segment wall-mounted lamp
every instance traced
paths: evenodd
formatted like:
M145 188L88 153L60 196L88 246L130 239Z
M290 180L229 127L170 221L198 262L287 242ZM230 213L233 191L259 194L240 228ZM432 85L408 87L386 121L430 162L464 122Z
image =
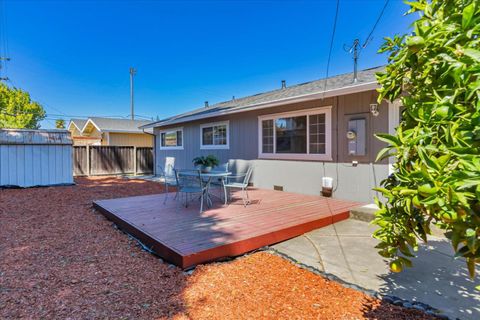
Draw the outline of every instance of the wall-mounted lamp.
M379 115L378 104L370 104L370 111L373 116L377 117Z

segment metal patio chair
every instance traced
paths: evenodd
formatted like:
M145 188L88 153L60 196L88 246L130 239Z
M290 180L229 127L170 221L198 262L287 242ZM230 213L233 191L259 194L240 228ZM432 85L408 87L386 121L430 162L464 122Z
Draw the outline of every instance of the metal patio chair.
M227 204L227 198L230 198L230 193L231 189L240 189L242 192L242 198L245 208L250 202L248 191L248 186L250 178L253 172L253 166L249 166L249 167L246 173L235 175L229 176L225 178L224 186L228 192L227 191L227 196L225 199L225 204Z
M165 188L165 192L166 194L164 199L164 203L165 205L168 195L168 186L177 187L177 180L175 176L175 168L174 166L175 162L175 158L173 157L166 157L165 162L165 166L164 168L160 167L160 178L162 178L164 183ZM174 198L175 199L176 199L178 195L178 187Z
M188 197L193 198L193 196L199 194L200 196L200 213L204 212L203 211L203 207L206 191L206 186L203 182L201 174L199 170L178 170L174 169L176 181L177 189L177 193L180 194L180 199L182 194L184 195L185 203L184 202L186 209L188 206Z

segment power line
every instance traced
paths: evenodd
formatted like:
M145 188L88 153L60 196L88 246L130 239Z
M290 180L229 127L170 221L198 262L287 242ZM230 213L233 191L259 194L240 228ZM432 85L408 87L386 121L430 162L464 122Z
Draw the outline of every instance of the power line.
M362 46L362 48L365 48L367 46L371 39L372 35L381 19L386 9L389 2L389 0L386 0L384 5L372 29L366 39Z
M9 55L8 42L7 23L6 8L6 4L4 0L0 0L0 81L8 81L7 72L7 62L10 60Z
M333 26L332 34L330 44L329 53L327 61L326 75L324 85L323 95L322 99L324 97L326 89L327 89L327 82L328 80L330 63L334 40L336 29L337 21L339 10L339 6L340 0L336 0L336 8Z
M29 92L31 99L39 103L43 107L47 109L50 109L59 113L51 113L47 112L46 114L52 116L70 118L89 118L93 116L91 115L75 115L67 114L56 108L47 104L33 95ZM95 117L112 118L119 118L124 119L129 117L130 115L100 115ZM19 88L15 84L11 79L8 79L8 80L14 88ZM150 119L151 117L139 115L138 116Z
M360 54L363 49L367 47L372 38L372 36L384 13L388 5L389 1L390 0L386 0L383 7L372 28L361 47L360 46L360 41L358 38L354 40L352 45L348 46L344 44L344 50L349 53L353 55L354 66L353 79L353 83L356 83L358 81L357 76L357 71L358 61Z

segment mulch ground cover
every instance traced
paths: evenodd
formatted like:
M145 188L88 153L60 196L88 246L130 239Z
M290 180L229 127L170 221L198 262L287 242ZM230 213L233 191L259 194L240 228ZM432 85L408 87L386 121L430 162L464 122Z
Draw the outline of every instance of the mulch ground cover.
M164 318L187 319L368 319L430 319L422 313L387 304L354 290L297 267L280 257L266 253L257 253L226 263L217 263L198 267L190 276L141 249L134 240L118 230L92 207L92 200L158 193L163 191L160 184L138 180L105 177L76 179L77 186L0 190L0 319L107 319L158 319Z

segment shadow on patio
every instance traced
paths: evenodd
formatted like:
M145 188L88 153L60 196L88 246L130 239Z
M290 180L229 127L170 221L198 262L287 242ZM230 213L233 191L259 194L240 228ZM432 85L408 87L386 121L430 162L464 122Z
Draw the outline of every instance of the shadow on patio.
M466 265L463 259L454 259L453 252L448 241L435 238L429 240L428 245L421 245L416 253L417 257L413 259L413 268L406 268L402 273L389 273L378 277L384 282L379 291L382 293L410 300L420 301L442 310L450 317L458 317L464 319L480 319L480 294L474 287L479 284L478 274L480 270L477 266L477 277L474 281L470 279Z

